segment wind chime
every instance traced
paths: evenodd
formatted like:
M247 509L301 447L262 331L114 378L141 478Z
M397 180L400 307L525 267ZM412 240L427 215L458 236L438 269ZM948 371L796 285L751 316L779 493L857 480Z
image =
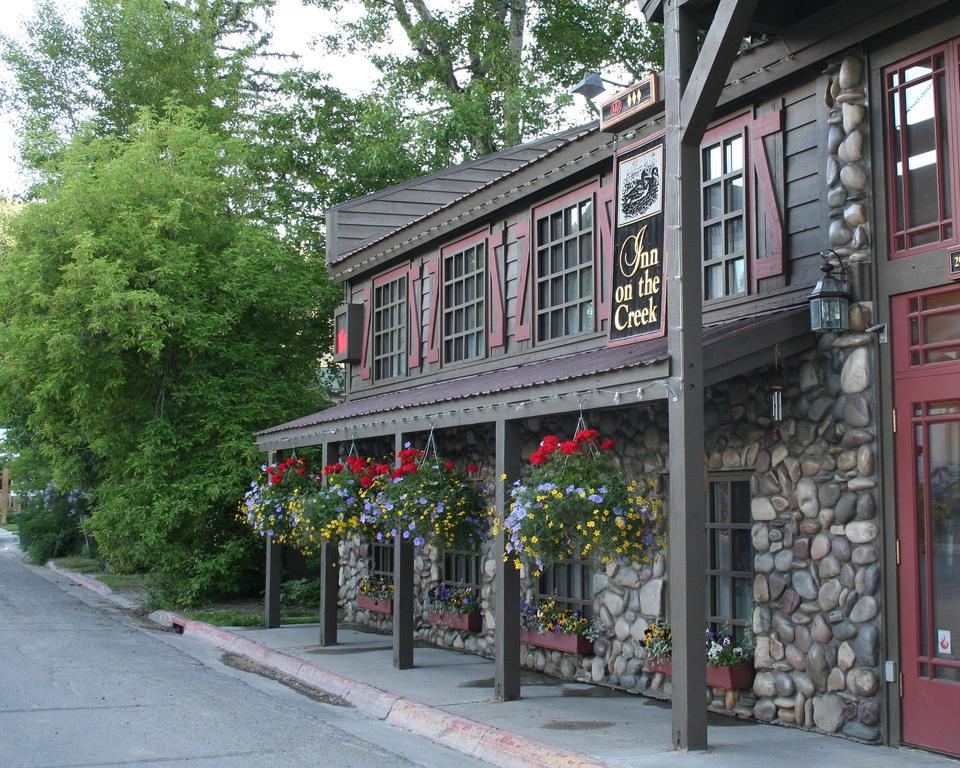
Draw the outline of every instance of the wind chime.
M783 417L783 392L785 388L785 378L783 369L781 363L779 345L775 345L774 350L775 360L770 382L771 392L771 417L773 421L778 423L782 421Z

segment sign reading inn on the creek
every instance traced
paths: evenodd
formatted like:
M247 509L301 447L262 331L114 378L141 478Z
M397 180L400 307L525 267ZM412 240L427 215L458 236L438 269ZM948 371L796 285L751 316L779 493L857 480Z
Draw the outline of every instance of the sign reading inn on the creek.
M611 342L656 338L664 334L665 287L663 190L664 140L660 139L622 152L617 158L614 249L613 256L610 337Z

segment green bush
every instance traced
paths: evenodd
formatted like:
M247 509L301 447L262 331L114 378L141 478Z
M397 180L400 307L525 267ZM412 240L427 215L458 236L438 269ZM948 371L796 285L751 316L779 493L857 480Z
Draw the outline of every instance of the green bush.
M84 516L76 500L74 491L67 495L54 493L50 487L42 495L32 499L17 516L21 545L30 559L36 563L43 563L50 559L82 553L84 547L84 539L80 524Z
M284 582L281 586L280 594L281 604L289 606L319 606L321 599L321 579L296 579Z

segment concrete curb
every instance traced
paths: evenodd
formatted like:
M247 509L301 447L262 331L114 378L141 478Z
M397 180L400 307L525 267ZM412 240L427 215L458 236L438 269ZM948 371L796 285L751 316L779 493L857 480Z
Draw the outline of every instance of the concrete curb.
M183 634L196 637L223 650L243 656L263 666L291 677L303 683L340 696L366 715L386 722L469 756L503 768L613 768L610 764L570 752L555 749L543 743L474 721L350 678L316 664L270 648L262 644L206 623L187 619L179 614L167 611L155 611L147 617L161 626L178 628Z
M51 561L46 562L47 568L70 579L72 583L98 593L103 597L121 607L131 609L139 607L136 603L121 595L115 594L110 587L94 577L61 568Z

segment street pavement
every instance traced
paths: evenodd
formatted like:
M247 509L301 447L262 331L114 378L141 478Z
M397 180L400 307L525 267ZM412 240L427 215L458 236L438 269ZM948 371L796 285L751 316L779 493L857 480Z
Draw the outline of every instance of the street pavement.
M314 700L276 681L222 664L219 652L199 640L157 630L65 578L18 562L6 536L0 543L0 768L73 768L103 766L273 767L324 766L363 768L422 766L445 768L479 766L483 764L345 706Z

